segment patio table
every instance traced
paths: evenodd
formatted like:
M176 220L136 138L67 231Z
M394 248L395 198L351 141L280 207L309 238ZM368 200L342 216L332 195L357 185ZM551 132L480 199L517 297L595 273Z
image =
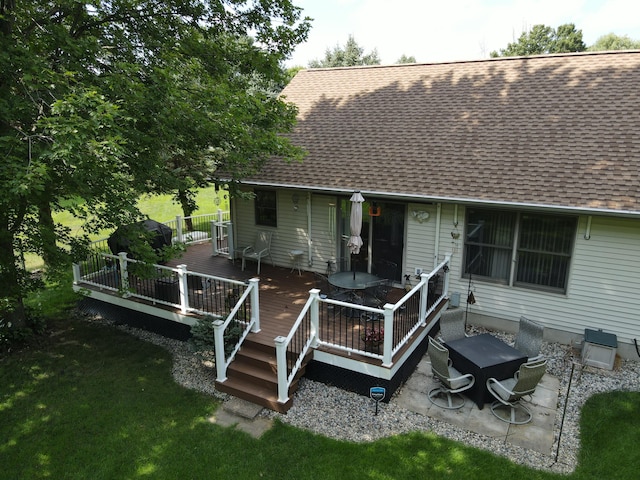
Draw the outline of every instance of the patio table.
M328 281L334 286L346 290L363 290L366 288L378 285L385 282L387 279L382 279L376 275L365 272L344 271L332 274L328 277Z
M450 353L450 358L455 368L462 373L470 373L474 375L475 382L472 388L463 393L474 401L480 410L486 402L490 402L494 399L486 387L486 380L492 377L499 380L503 380L513 376L523 362L527 361L527 356L490 334L486 333L450 341L445 343Z

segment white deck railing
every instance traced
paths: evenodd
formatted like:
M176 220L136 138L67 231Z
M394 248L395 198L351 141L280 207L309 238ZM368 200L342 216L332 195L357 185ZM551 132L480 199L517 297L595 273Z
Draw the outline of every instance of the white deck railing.
M309 291L310 296L296 322L287 336L275 338L278 381L278 401L285 404L289 398L289 389L310 348L324 345L347 352L380 359L383 367L391 367L393 357L409 340L418 329L426 325L427 318L432 314L444 298L448 296L450 255L447 255L444 261L431 272L421 274L419 283L394 304L388 303L381 309L321 297L317 288ZM360 318L360 315L380 315L383 319L381 323L385 332L382 345L382 353L372 352L366 348L358 335L354 341L354 335L332 335L332 340L322 338L320 323L320 309L323 304L330 305L334 308L346 308L359 312L352 316ZM437 276L442 277L443 283L440 294L435 294L432 279ZM342 342L335 339L344 338Z

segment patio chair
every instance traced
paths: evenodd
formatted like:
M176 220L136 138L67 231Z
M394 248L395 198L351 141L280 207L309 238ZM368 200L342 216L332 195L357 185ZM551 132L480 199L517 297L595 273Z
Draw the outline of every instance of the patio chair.
M494 378L489 378L486 383L487 389L496 399L491 406L492 413L499 419L505 422L513 424L524 424L530 422L532 417L531 413L521 402L524 396L533 394L538 384L544 375L546 370L546 360L523 363L513 377L505 380L498 380Z
M251 246L245 247L242 252L242 271L246 270L245 269L246 260L248 259L257 261L257 274L260 274L261 259L268 256L271 260L272 265L274 265L270 251L272 235L272 232L263 231L258 233L255 243Z
M523 316L521 316L519 324L519 328L515 338L514 348L528 356L528 361L540 360L544 357L540 354L543 338L544 326Z
M465 405L465 399L459 393L469 389L474 385L475 379L473 375L461 373L451 366L451 361L449 357L449 350L436 340L429 336L429 342L428 353L430 358L432 370L435 379L439 381L440 385L432 389L428 393L428 398L434 404L442 408L449 409L458 409Z
M374 274L383 280L383 281L377 285L365 289L363 301L365 305L381 308L387 301L388 296L392 289L397 270L397 264L393 262L385 260L381 260L376 265Z
M468 336L466 333L465 326L464 310L460 308L455 308L442 311L439 322L440 324L440 336L445 343L450 341L459 339Z
M315 287L321 291L321 296L323 295L327 298L343 301L348 301L351 297L349 291L343 290L336 287L332 285L328 280L327 276L320 273L314 272L315 282Z

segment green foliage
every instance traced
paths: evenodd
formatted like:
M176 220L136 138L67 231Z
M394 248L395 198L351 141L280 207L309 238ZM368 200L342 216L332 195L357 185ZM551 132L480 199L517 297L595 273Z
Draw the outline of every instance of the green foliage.
M594 44L586 49L589 51L602 51L625 50L640 49L640 40L632 40L628 35L619 36L613 33L609 33L598 38Z
M401 64L416 63L416 58L413 56L408 56L404 54L402 54L400 58L396 61L396 64Z
M114 0L102 2L80 2L76 0L0 1L0 173L0 283L4 288L2 298L11 304L16 326L26 327L22 303L30 285L20 256L35 255L44 259L46 276L52 277L67 269L71 260L82 256L90 236L143 218L133 199L148 192L173 194L187 213L193 211L195 190L211 183L230 183L231 189L243 177L257 172L268 157L277 155L290 160L301 158L302 152L280 133L290 131L295 121L296 108L279 100L272 89L285 78L280 64L308 34L309 22L289 0L258 2L247 0ZM84 235L79 237L55 220L56 213L64 210L80 221Z
M541 24L533 26L530 31L522 33L517 41L508 44L506 48L499 51L491 51L490 57L521 56L585 51L586 47L582 38L582 30L576 30L575 24L568 24L560 25L557 29Z
M381 63L376 49L365 55L364 48L360 47L353 36L350 35L344 47L337 45L331 50L327 48L325 54L325 58L320 60L315 59L309 62L309 68L319 68L342 67L366 65L377 65Z
M192 344L199 350L215 351L214 338L214 330L213 323L216 319L211 316L208 315L198 318L197 322L192 326L190 331L192 336L191 339ZM235 347L243 331L239 324L234 322L225 330L224 337L225 355L229 355Z

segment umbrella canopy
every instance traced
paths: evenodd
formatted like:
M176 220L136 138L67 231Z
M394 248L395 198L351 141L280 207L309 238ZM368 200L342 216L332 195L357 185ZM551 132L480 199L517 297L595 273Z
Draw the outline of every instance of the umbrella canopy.
M112 253L116 255L120 252L126 252L130 254L130 247L133 240L144 238L155 251L160 251L162 247L171 245L172 229L166 225L154 220L149 219L144 221L118 227L107 240L108 245Z
M360 249L363 244L361 237L362 221L362 206L364 199L360 192L356 190L353 194L350 199L352 203L350 221L350 238L346 246L350 249L351 254L359 255Z

